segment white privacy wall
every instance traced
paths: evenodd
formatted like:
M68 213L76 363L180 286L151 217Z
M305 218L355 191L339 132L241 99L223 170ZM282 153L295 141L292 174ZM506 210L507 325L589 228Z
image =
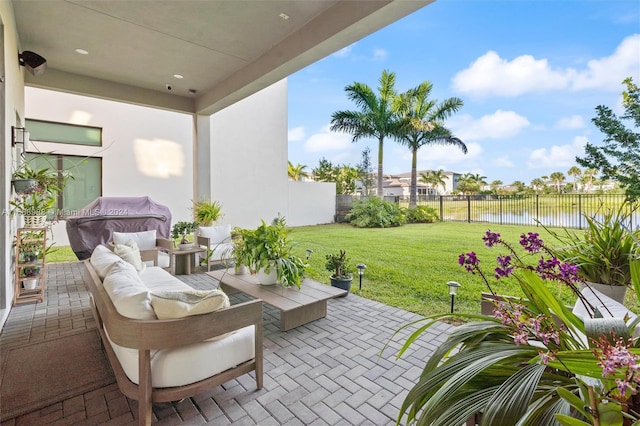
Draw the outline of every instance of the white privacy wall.
M91 147L75 145L34 142L32 147L44 152L102 157L102 196L120 196L127 197L148 196L157 203L168 206L172 214L172 222L191 219L192 213L190 209L193 191L193 120L191 115L166 111L105 100L28 87L25 90L25 109L27 118L94 126L103 128L103 147ZM57 245L68 245L65 222L54 225L53 232Z
M289 181L287 173L288 149L287 83L285 79L211 116L211 188L212 198L222 203L224 216L221 222L247 228L256 227L262 219L269 222L279 214L285 217L289 226L311 225L332 222L335 211L335 184L306 183Z

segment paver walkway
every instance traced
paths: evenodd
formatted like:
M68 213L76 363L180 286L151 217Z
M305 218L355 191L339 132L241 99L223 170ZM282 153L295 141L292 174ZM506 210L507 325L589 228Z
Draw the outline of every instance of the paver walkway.
M409 330L393 341L380 357L380 351L398 328L419 317L414 314L351 294L346 297L329 301L327 317L285 332L279 330L279 311L264 306L264 388L256 392L254 380L247 376L229 382L210 391L179 402L154 406L154 424L163 425L257 425L381 425L394 424L402 401L422 370L424 364L434 349L446 336L451 327L440 323L412 345L412 349L398 361L395 357ZM0 354L12 347L81 332L95 327L89 304L89 296L82 280L81 263L48 264L46 298L44 303L23 305L13 308L0 336ZM134 423L137 403L123 396L115 384L75 397L9 421L4 425L125 425ZM195 288L206 289L218 285L213 279L202 273L178 277ZM246 300L246 296L231 296L232 303Z

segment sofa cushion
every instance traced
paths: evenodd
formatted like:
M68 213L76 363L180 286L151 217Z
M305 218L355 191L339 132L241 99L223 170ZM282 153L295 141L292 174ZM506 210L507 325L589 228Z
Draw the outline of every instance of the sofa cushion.
M139 248L134 240L130 239L124 244L115 244L114 253L116 254L125 261L133 266L136 270L138 272L144 271L146 267L145 263L142 262Z
M120 258L110 269L103 281L103 286L119 314L132 319L149 320L157 319L151 305L151 300L148 288L142 281L136 269L130 264Z
M199 343L178 347L151 351L151 364L152 386L161 388L168 387L181 386L203 380L254 358L255 354L254 326L247 326L221 339L212 339ZM111 341L111 345L128 378L135 384L139 384L138 361L138 350L122 347Z
M230 306L229 300L225 293L220 290L200 290L193 289L182 291L161 291L151 294L151 303L156 315L158 319L168 319L179 318L213 312Z
M107 247L103 245L99 245L95 247L95 248L91 256L90 261L91 264L94 268L100 279L103 280L113 265L120 260L120 257L113 252Z
M126 244L128 240L133 240L137 245L140 250L148 250L156 248L156 230L150 230L148 231L135 232L129 233L117 232L113 232L112 236L114 244Z
M222 243L231 243L231 225L217 225L219 226L203 227L199 227L198 235L210 239L210 248L214 249L215 245Z

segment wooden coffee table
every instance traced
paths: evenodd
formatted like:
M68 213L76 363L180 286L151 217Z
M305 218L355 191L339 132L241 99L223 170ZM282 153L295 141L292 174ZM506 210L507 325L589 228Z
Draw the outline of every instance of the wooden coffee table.
M171 275L190 275L196 264L196 254L205 252L206 250L200 247L195 246L192 248L184 250L174 248L168 253L171 257L170 263Z
M347 291L327 285L308 279L304 279L300 289L296 287L288 288L283 288L280 284L268 285L259 284L256 276L248 274L240 275L235 275L233 268L210 271L206 273L220 282L222 290L229 294L241 292L257 299L262 299L264 303L271 305L281 312L280 330L285 331L327 316L327 300L333 298L346 295Z

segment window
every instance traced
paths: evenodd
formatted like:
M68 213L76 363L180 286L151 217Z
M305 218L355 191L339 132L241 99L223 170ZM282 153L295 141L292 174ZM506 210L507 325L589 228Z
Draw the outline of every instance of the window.
M31 139L35 141L50 142L69 144L97 146L102 146L102 128L87 126L69 124L30 119L25 119L25 128L29 131Z
M102 167L102 158L94 157L86 157L71 155L27 153L25 158L33 168L48 168L60 171L67 171L73 175L73 179L69 180L64 190L58 197L57 208L58 212L57 217L63 218L84 207L101 195Z

